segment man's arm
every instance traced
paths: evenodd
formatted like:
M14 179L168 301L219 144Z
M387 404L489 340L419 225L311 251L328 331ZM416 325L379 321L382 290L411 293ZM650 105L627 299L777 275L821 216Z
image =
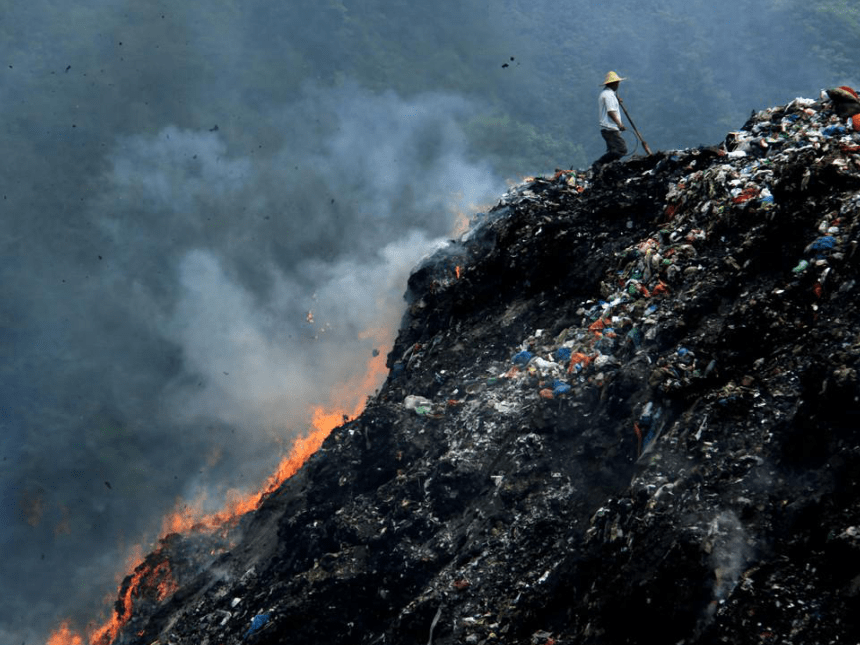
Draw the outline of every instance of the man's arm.
M622 122L618 112L619 111L611 110L607 112L607 113L610 118L616 123L621 131L625 131L626 129Z

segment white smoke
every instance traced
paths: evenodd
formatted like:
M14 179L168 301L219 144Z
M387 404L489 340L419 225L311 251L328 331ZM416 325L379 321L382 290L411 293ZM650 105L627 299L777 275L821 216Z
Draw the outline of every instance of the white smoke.
M284 130L266 153L244 149L218 129L189 130L169 125L156 132L122 137L107 149L103 171L77 219L46 227L33 254L50 260L17 284L22 293L44 294L21 302L20 315L48 322L41 347L55 347L53 360L39 364L38 387L64 400L40 409L20 443L23 456L9 476L23 482L13 504L33 499L32 527L19 512L4 531L19 546L19 557L4 564L3 575L24 600L10 628L16 639L42 638L64 618L91 621L115 586L130 545L153 540L179 495L188 500L204 492L208 511L217 509L227 489L257 490L296 435L307 432L311 408L336 400L343 383L359 381L375 351L387 353L399 323L409 269L444 242L457 214L498 195L502 187L487 167L469 163L457 121L469 107L463 99L435 94L406 99L349 85L333 90L311 89L271 118ZM45 287L42 266L62 277ZM58 582L72 585L77 592L71 601ZM377 381L350 400L372 393ZM29 562L26 572L13 562ZM17 366L26 379L27 364Z
M749 536L735 513L731 511L723 511L712 519L708 525L703 547L709 555L714 574L712 601L707 608L703 620L705 624L712 619L720 603L729 597L736 586L741 575L746 569L752 555L752 548L749 542Z

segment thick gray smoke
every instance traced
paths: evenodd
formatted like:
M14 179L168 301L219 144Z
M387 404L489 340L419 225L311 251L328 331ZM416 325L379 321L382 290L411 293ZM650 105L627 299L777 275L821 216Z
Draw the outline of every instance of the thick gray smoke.
M503 188L487 168L465 162L465 143L455 122L469 105L449 96L427 94L408 100L347 85L337 90L307 89L299 101L282 107L275 119L296 133L267 155L233 152L219 129L189 130L168 125L154 132L118 137L105 146L103 171L69 213L32 212L17 260L4 264L4 314L7 330L3 432L3 548L17 556L1 560L5 602L0 609L0 640L10 642L42 637L63 618L90 620L111 592L131 546L153 540L177 496L190 500L204 492L211 511L217 510L229 487L255 491L288 450L293 436L307 432L311 407L338 404L350 411L368 392L342 392L338 389L362 376L375 350L386 352L401 316L407 272L452 230L456 214L498 195ZM313 122L316 136L300 135Z

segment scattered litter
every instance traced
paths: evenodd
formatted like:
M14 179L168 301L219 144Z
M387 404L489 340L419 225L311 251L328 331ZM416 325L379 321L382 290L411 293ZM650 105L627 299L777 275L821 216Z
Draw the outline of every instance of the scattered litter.
M389 379L358 419L333 432L292 494L269 497L267 509L287 513L276 522L279 539L293 549L268 563L259 576L284 575L200 593L196 620L174 623L178 643L237 642L254 607L269 606L279 625L301 626L330 603L346 638L376 644L422 640L468 643L534 642L538 645L572 645L579 642L637 642L645 624L659 642L854 643L852 615L860 584L848 566L860 546L860 524L846 491L857 485L858 366L856 250L860 225L860 135L827 100L796 99L786 106L761 110L717 147L664 152L591 171L564 171L515 186L461 238L443 262L424 264L410 279L410 303ZM254 616L245 638L266 627L269 613ZM499 306L496 318L467 304L483 300ZM547 611L561 589L565 611ZM221 607L241 596L233 617ZM377 615L397 616L395 621L373 624ZM243 527L252 533L266 521Z
M245 639L257 632L269 622L270 617L269 613L257 614L252 620L249 629L245 633L243 637Z

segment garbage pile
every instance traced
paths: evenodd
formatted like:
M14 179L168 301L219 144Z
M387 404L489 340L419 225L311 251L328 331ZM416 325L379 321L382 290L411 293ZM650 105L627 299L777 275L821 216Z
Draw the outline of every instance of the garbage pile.
M157 644L282 642L578 645L594 643L849 643L860 636L860 394L857 377L860 354L857 247L860 197L860 134L846 127L830 100L797 99L786 106L760 111L717 147L663 152L590 171L562 171L515 186L463 236L420 265L410 278L403 326L388 359L389 379L359 418L334 430L319 452L243 523L244 539L154 609L136 613L116 642ZM176 578L188 581L191 562L172 562ZM165 553L195 538L177 536Z

